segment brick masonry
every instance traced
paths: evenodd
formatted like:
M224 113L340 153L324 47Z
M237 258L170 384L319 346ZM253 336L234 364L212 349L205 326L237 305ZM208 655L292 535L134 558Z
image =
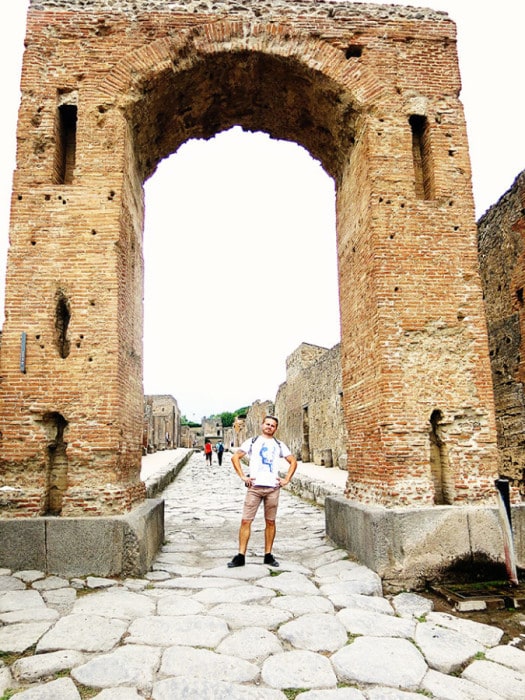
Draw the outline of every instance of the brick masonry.
M479 219L479 256L488 324L491 362L495 396L498 442L502 457L501 475L509 479L520 492L522 500L525 496L525 396L524 390L525 374L525 312L524 308L525 270L524 240L525 234L525 171L518 176L510 189Z
M494 408L486 327L477 262L476 233L466 132L461 103L455 25L444 13L414 8L331 2L104 0L31 0L22 75L6 286L6 314L1 353L0 472L4 486L0 506L3 516L105 514L127 511L145 497L139 478L142 438L142 396L143 184L159 162L191 137L207 138L235 124L303 144L334 179L336 186L341 325L342 403L346 422L350 497L367 504L434 504L437 481L444 480L449 503L481 503L491 499L498 462Z

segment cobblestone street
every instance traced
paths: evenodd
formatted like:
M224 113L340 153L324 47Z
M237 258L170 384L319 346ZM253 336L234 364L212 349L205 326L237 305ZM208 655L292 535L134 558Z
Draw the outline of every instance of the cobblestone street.
M508 645L500 645L502 629L432 610L431 600L409 592L385 598L378 575L347 558L346 553L326 540L323 508L282 490L274 552L281 566L275 569L262 564L264 520L260 511L254 524L245 566L230 570L226 564L237 551L237 535L245 490L226 453L223 465L206 466L203 453L195 453L162 495L165 500L165 544L145 578L121 580L93 578L68 580L32 571L20 572L0 571L0 647L4 663L0 668L0 696L10 697L9 688L18 689L17 700L78 700L83 697L104 700L274 700L298 697L305 700L417 700L423 696L453 700L521 700L525 695L525 652ZM335 479L337 470L326 470Z

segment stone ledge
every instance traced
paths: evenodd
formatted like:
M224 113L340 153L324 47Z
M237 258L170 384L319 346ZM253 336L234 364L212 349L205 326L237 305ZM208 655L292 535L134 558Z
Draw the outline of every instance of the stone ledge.
M357 560L375 571L383 580L385 586L393 590L406 589L420 589L429 581L439 579L451 566L460 561L481 562L504 563L503 540L496 507L470 506L443 506L389 509L382 507L366 505L340 497L328 496L325 500L325 518L327 535L337 544L343 547ZM514 542L518 566L522 567L525 563L524 531L525 527L525 505L512 507Z
M0 566L14 570L34 569L67 577L93 575L106 577L111 576L142 576L149 568L164 539L164 500L149 499L130 512L119 516L66 518L27 518L0 520Z
M335 485L324 481L313 479L309 476L300 474L296 472L286 488L292 493L303 499L312 501L321 506L325 506L325 501L328 496L341 497L341 489ZM286 471L283 471L278 474L284 478L286 475Z

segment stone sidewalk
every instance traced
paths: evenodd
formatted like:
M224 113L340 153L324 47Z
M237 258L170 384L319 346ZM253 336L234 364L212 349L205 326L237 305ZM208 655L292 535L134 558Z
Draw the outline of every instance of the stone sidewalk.
M303 700L420 700L425 697L453 700L522 700L525 696L525 653L502 641L503 632L495 627L432 611L430 600L410 592L384 597L379 577L370 570L351 560L325 537L323 507L282 490L274 552L281 565L275 569L262 564L264 520L259 513L255 520L245 568L228 569L226 564L235 552L244 489L226 453L223 465L206 466L203 453L193 454L165 491L166 542L144 579L112 580L91 577L69 580L35 571L0 571L0 697L10 697L10 688L17 689L16 700L146 700L272 700L296 698ZM155 481L155 475L176 467L187 454L176 451L146 457L142 479ZM297 477L316 484L325 475L326 488L344 489L345 474L304 464Z

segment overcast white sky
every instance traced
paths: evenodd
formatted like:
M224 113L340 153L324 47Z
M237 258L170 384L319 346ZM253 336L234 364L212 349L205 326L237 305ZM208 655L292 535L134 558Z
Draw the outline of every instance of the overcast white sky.
M161 165L146 186L147 217L144 246L146 271L144 361L144 386L146 393L171 393L188 419L236 409L257 400L274 399L279 384L285 380L285 359L302 341L332 347L339 339L333 184L316 161L297 145L273 141L263 134L249 135L236 128L211 140L187 143ZM525 167L525 101L523 89L523 34L525 10L524 0L500 0L496 3L483 0L435 0L425 3L395 1L389 4L425 6L447 11L457 24L463 89L461 95L467 119L477 217L498 200ZM0 148L0 270L5 270L12 174L15 161L15 140L21 60L27 0L10 0L0 4L0 52L3 67ZM1 276L0 305L3 310L3 272Z

